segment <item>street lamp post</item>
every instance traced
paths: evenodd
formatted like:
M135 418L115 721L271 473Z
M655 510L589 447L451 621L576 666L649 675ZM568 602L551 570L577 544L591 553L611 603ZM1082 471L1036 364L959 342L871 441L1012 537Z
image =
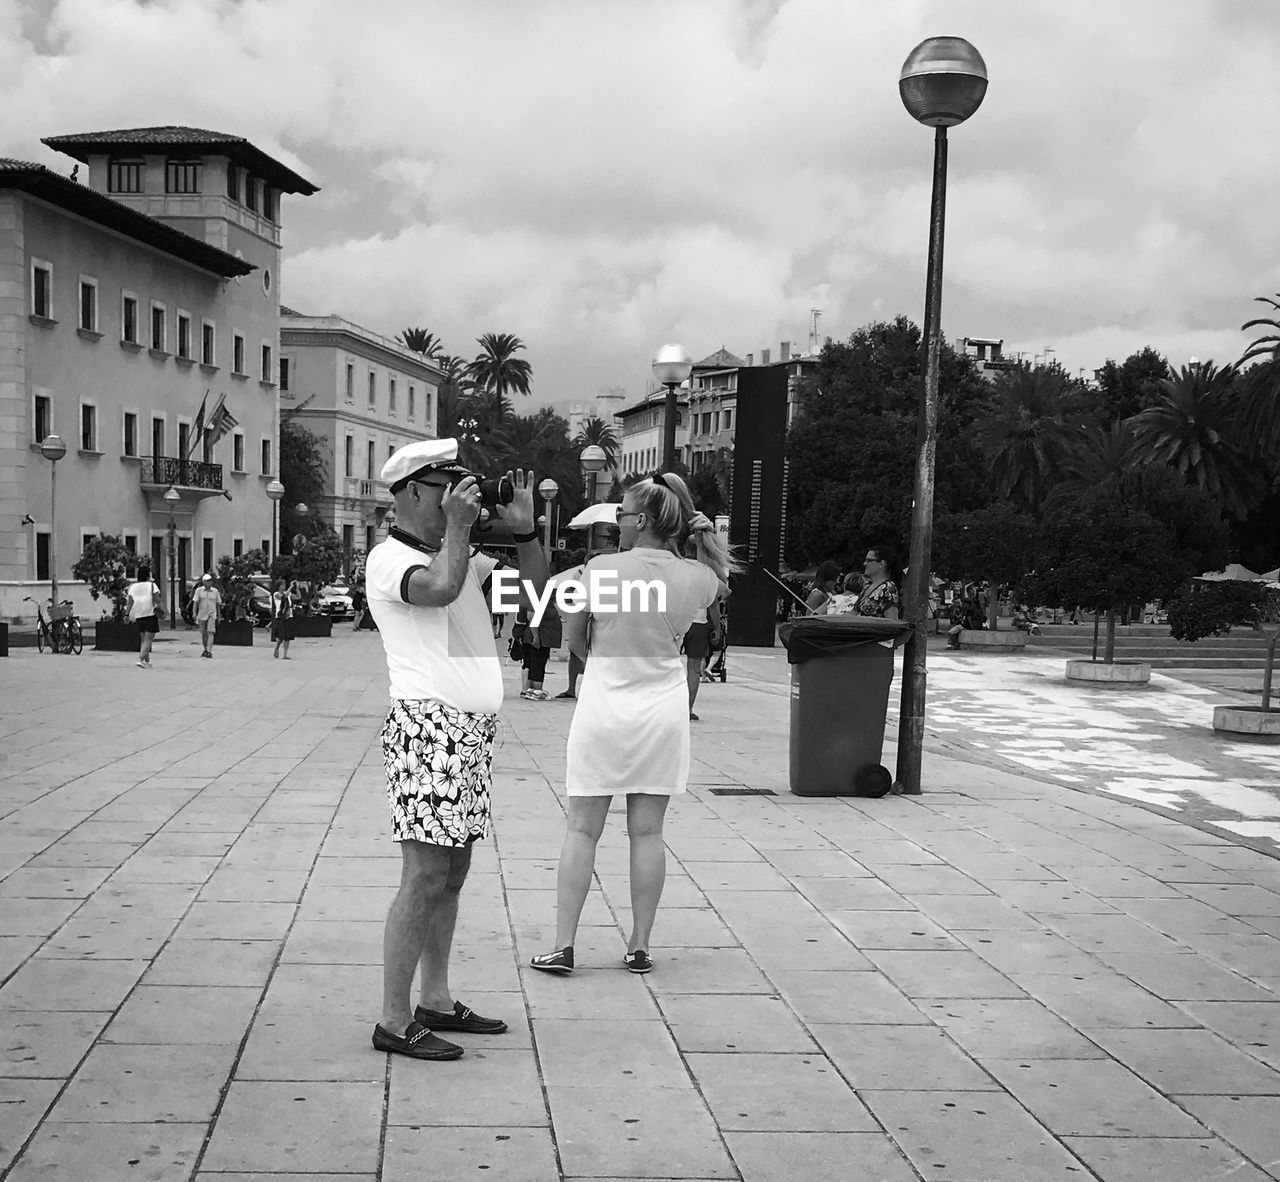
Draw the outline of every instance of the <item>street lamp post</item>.
M273 524L271 560L274 562L278 555L279 509L279 503L285 492L285 487L278 479L274 479L266 486L266 493L272 502L273 506Z
M56 463L66 455L66 446L59 436L48 433L41 442L40 449L42 456L50 461L51 467L50 538L50 570L52 603L56 606L58 602L56 526Z
M900 76L900 95L906 109L918 122L936 128L924 328L925 376L920 419L908 569L904 589L904 618L913 625L905 649L896 774L901 792L920 794L927 674L926 617L930 576L941 333L940 329L946 194L947 128L963 122L979 108L987 88L987 71L980 53L968 42L958 37L934 37L921 42L907 57Z
M692 369L692 359L685 348L678 344L666 344L657 352L652 364L652 370L657 381L666 387L663 452L663 468L669 471L675 463L675 445L677 406L677 388L690 377Z
M162 496L169 509L168 533L169 551L169 613L171 630L176 627L176 522L174 514L176 506L180 500L180 494L171 485Z
M544 548L548 562L550 562L551 552L551 521L552 517L551 506L559 491L558 483L550 477L540 482L538 486L538 491L544 501L545 506L544 521Z
M597 476L607 463L607 455L599 445L590 444L581 451L579 461L584 479L584 492L587 505L593 505L596 501ZM588 525L587 557L590 557L594 536L594 525Z

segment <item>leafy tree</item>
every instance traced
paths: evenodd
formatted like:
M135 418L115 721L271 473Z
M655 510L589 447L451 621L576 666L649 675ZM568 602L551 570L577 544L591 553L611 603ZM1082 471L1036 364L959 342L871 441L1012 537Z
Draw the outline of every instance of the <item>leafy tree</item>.
M342 570L344 555L340 539L334 531L324 523L318 523L318 527L307 537L306 544L298 548L293 556L295 578L310 585L313 600L320 589L334 581Z
M726 448L717 448L690 477L689 487L695 503L707 516L730 513L733 468L731 452Z
M125 623L127 604L128 568L135 559L126 549L122 541L115 536L102 534L86 542L80 558L72 566L73 576L87 585L93 599L105 598L110 602L112 622Z
M963 513L944 513L935 519L933 550L933 571L947 579L978 583L989 581L988 627L994 630L997 625L999 589L1001 585L1018 584L1033 566L1040 530L1033 516L1015 505L1006 502Z
M486 333L476 339L481 350L465 369L479 400L486 407L491 425L497 425L510 414L511 406L508 396L512 393L529 395L532 372L530 362L515 355L526 347L520 338L508 333Z
M1170 632L1177 639L1193 642L1209 635L1226 635L1235 627L1251 627L1267 635L1268 643L1263 686L1262 709L1271 710L1270 704L1276 647L1280 634L1280 591L1260 583L1225 580L1216 582L1194 584L1169 607Z
M578 433L571 442L571 446L580 453L582 449L590 445L599 446L605 451L608 469L617 468L620 456L620 444L613 426L594 414L586 419Z
M1175 377L1161 380L1155 402L1132 418L1135 456L1143 463L1171 466L1191 485L1210 493L1231 515L1242 519L1265 491L1258 469L1240 435L1239 402L1234 369L1206 362L1195 368L1183 367Z
M1103 425L1130 418L1157 401L1159 383L1170 376L1167 358L1151 347L1145 347L1119 364L1109 358L1097 372L1097 384L1092 400Z
M293 414L282 414L280 425L280 481L285 487L285 493L279 505L280 551L289 553L291 537L304 530L304 519L294 508L300 503L316 508L327 491L328 460L324 441L305 427Z
M1134 442L1132 429L1127 422L1117 421L1106 427L1091 425L1082 429L1077 446L1065 459L1060 478L1047 493L1046 504L1050 508L1064 497L1072 497L1103 484L1118 488L1127 485L1136 471L1133 454Z
M249 617L254 585L250 576L268 569L267 555L260 548L243 552L237 559L226 555L218 559L217 576L224 598L224 617L230 621L241 620Z

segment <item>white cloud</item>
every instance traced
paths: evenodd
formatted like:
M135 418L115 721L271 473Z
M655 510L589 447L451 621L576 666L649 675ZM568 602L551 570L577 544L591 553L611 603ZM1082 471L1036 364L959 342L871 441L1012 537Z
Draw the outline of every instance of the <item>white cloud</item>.
M386 332L422 322L463 352L481 331L513 331L527 341L539 400L570 399L616 383L641 391L654 347L681 338L695 354L725 345L739 354L805 337L809 307L823 307L822 332L840 337L872 316L921 315L932 137L903 112L896 93L897 73L910 47L931 32L959 32L981 48L992 76L987 100L971 123L952 131L944 322L948 335L992 335L1054 348L1072 370L1151 342L1176 357L1238 354L1252 296L1280 288L1280 231L1260 207L1280 168L1269 149L1280 89L1273 65L1280 41L1267 0L1179 6L1156 0L1090 7L1026 0L1013 7L968 0L652 0L482 0L464 5L438 0L57 0L40 8L0 0L5 28L24 30L0 44L1 153L51 162L40 135L176 121L243 133L323 186L320 196L287 202L285 298L306 310L338 312Z

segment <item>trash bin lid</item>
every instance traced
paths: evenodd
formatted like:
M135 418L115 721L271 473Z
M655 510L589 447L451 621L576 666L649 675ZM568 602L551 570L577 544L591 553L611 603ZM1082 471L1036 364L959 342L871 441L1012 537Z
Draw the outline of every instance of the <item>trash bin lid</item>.
M912 625L907 621L841 614L843 615L805 617L783 624L778 632L791 664L838 655L859 647L890 641L896 648L912 630Z

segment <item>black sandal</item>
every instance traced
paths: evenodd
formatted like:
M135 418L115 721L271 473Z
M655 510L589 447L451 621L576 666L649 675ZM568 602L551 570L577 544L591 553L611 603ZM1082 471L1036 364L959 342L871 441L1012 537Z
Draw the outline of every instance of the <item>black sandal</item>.
M562 949L552 953L536 955L530 961L531 967L544 971L566 975L572 973L574 966L574 954L572 946L567 946Z
M442 1061L459 1059L464 1052L462 1047L438 1038L422 1023L415 1021L409 1026L404 1035L398 1035L377 1024L371 1041L375 1049L383 1052L400 1054L416 1059Z
M624 957L624 964L632 974L647 974L653 969L653 963L645 950L638 950L634 952L628 952Z

